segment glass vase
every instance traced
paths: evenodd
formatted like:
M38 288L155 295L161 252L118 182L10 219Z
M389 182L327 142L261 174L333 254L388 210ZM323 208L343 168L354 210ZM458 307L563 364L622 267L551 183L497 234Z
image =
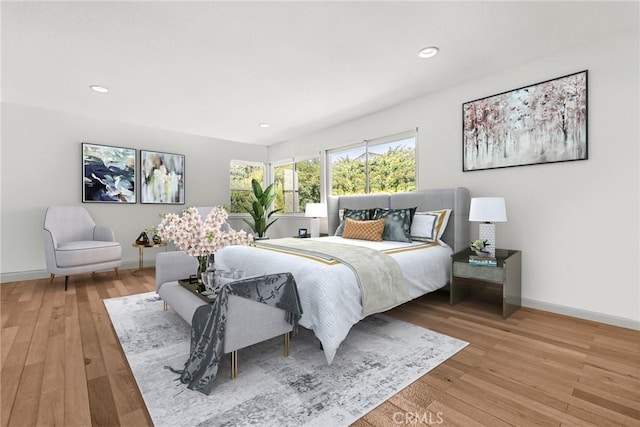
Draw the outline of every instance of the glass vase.
M214 269L214 254L208 255L196 256L198 263L198 267L196 275L199 283L202 283L202 279L203 275L206 271L210 269Z

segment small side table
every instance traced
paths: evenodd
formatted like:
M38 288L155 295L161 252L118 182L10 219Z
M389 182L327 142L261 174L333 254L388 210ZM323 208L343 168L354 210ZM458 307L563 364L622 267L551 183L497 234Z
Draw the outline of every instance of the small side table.
M497 294L501 297L503 318L507 318L521 307L521 251L516 250L496 249L496 256L497 266L485 266L469 264L469 256L473 254L469 248L452 255L451 277L450 284L450 304L454 305L471 295L478 294Z
M144 271L144 248L153 248L164 247L168 244L164 241L160 243L140 244L133 242L131 247L137 247L139 252L139 268L132 273L135 274Z

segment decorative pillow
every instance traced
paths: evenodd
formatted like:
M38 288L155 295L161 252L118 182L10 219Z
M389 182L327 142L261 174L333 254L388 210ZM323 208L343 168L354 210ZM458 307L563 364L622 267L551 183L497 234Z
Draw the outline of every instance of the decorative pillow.
M345 224L342 237L348 239L354 239L376 241L380 241L384 239L382 237L385 226L385 219L362 221L357 221L349 218L345 218Z
M384 219L385 225L383 235L383 240L399 241L404 242L411 242L411 228L412 218L417 208L412 208L390 209L376 208L373 219Z
M433 242L438 242L441 246L446 246L446 243L441 240L441 237L444 233L451 213L451 209L445 209L436 211L416 212L414 218L411 228L411 239L415 240Z
M340 218L341 222L335 232L334 236L342 236L345 224L345 219L350 218L357 221L361 221L370 220L371 218L370 209L365 209L355 210L344 208L340 214Z

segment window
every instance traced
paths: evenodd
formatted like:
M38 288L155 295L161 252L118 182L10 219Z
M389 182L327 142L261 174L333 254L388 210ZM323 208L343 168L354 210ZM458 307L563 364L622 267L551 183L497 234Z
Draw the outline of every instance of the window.
M346 195L384 192L391 193L412 191L416 189L416 132L409 132L369 141L333 150L328 151L328 160L331 188L331 195Z
M264 184L264 176L265 168L264 164L238 161L232 160L230 163L230 213L246 213L245 204L251 200L252 189L251 182L254 178Z
M275 209L281 209L281 213L295 213L304 212L307 203L311 202L320 203L320 158L312 158L312 159L276 165L273 168L274 187L276 195L275 204Z

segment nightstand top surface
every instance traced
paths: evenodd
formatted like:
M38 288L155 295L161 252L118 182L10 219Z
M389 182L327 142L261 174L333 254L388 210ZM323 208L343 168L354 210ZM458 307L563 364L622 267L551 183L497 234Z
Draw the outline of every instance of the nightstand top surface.
M503 263L511 256L515 254L521 252L518 250L504 249L496 248L496 258L498 265L498 267L502 267ZM459 262L468 263L470 255L476 255L468 248L463 250L452 255L453 262Z

